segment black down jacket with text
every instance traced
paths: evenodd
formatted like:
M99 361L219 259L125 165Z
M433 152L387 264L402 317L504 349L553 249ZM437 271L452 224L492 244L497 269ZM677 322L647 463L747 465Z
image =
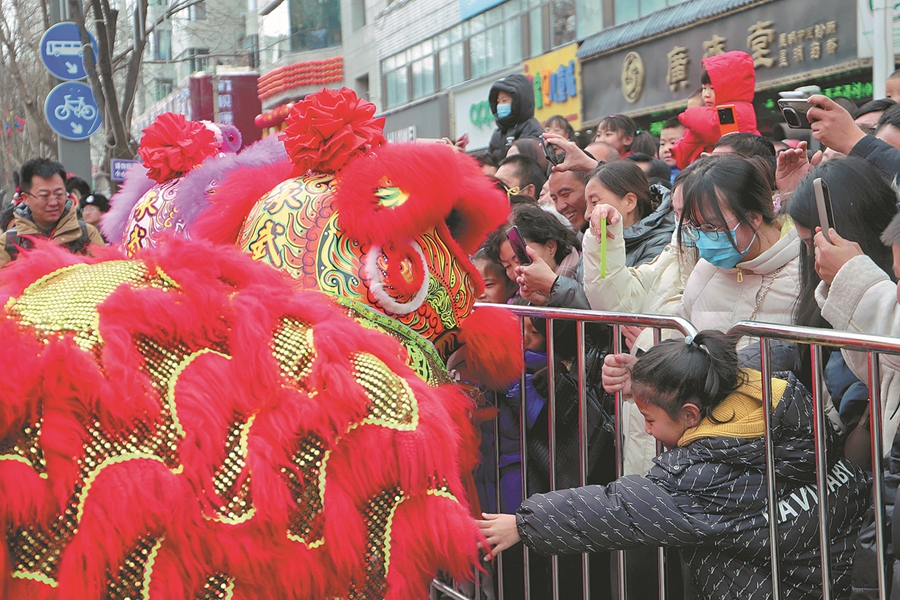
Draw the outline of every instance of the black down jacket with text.
M524 502L517 513L518 530L524 542L540 552L551 554L604 551L645 546L680 547L695 594L707 599L759 599L772 597L765 471L764 439L708 437L659 455L647 476L625 476L606 486L590 486L535 495ZM779 502L780 576L783 598L795 600L822 598L811 396L792 374L782 376L789 384L773 415L772 428ZM842 457L834 433L828 428L828 486L833 596L847 598L856 537L869 500L869 479L861 470Z

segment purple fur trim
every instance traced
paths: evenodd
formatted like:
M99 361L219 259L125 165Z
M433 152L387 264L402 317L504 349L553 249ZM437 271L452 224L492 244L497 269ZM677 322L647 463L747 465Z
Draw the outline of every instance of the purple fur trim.
M110 244L118 246L121 242L128 222L134 207L144 194L154 186L155 182L147 177L147 169L139 162L130 167L126 174L125 180L117 192L110 199L111 209L101 218L101 230Z
M188 232L200 214L210 206L207 196L209 186L214 183L222 183L230 171L239 168L254 168L274 163L288 158L282 142L275 136L269 136L247 147L242 153L221 155L208 159L185 176L178 188L174 202L185 228Z

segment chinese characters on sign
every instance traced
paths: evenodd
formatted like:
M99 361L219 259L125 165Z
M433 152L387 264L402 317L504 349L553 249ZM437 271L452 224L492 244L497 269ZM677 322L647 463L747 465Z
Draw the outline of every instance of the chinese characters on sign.
M714 34L711 40L704 41L702 45L705 51L703 58L707 58L711 56L722 54L726 52L725 45L727 39L718 35Z
M775 37L775 31L772 27L772 21L758 21L757 23L748 28L749 34L747 41L747 45L754 60L754 67L758 68L762 66L771 67L775 60L769 56L771 52L769 46L773 41Z
M689 59L687 53L687 49L681 46L676 46L673 50L668 53L668 65L667 82L672 91L676 91L679 87L683 88L688 86L688 71Z
M772 86L784 86L825 74L829 76L844 69L858 69L857 2L834 2L804 3L788 0L767 0L753 3L744 10L718 15L689 26L669 29L647 37L638 49L632 45L621 48L606 47L612 41L604 36L580 46L577 56L580 60L583 111L586 120L594 121L606 115L632 111L665 111L683 102L688 93L698 88L703 62L732 51L745 52L746 65L754 65L757 86L762 90ZM644 61L638 63L637 52Z
M218 96L219 122L226 124L231 124L234 120L232 111L233 107L232 97L233 87L231 80L226 79L218 81Z
M773 21L759 21L747 28L748 34L745 48L738 48L748 51L754 60L754 68L775 67L784 68L809 61L817 61L828 55L834 55L838 50L837 27L836 21L817 23L805 29L799 29L788 32L778 32ZM688 67L690 63L689 49L676 44L667 54L668 64L666 81L672 92L688 86L689 78ZM728 39L714 33L712 38L702 43L705 58L727 52ZM777 57L772 53L777 50ZM623 65L623 79L625 70Z

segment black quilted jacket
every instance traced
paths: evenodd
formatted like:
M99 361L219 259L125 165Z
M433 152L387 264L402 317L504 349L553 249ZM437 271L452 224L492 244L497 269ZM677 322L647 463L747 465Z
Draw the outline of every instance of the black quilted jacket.
M518 531L526 544L540 552L549 554L589 552L647 546L679 546L690 574L690 586L700 598L719 599L771 598L771 580L763 438L745 439L719 437L702 439L660 455L647 476L625 476L606 486L591 486L536 495L525 501L517 512ZM783 375L789 384L772 420L779 504L782 597L792 600L822 598L811 397L791 373ZM841 457L835 437L829 428L829 505L833 592L837 598L848 596L855 540L868 503L869 479L862 471Z

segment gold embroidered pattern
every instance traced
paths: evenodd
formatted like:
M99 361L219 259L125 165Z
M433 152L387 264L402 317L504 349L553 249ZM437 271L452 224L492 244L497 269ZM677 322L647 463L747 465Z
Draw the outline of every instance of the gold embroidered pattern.
M125 556L115 575L108 573L106 598L110 600L138 600L138 598L149 598L149 582L154 560L161 543L148 537L144 537L139 539L136 547Z
M241 475L246 467L246 458L248 454L248 439L251 428L255 419L255 415L251 415L246 422L236 422L230 426L226 439L226 453L223 465L213 474L213 485L218 495L224 502L217 507L217 514L213 519L228 524L235 525L245 522L254 516L255 510L252 504L250 485L250 476L248 472L241 481Z
M323 440L317 436L311 435L299 442L299 447L291 458L292 467L283 467L282 472L287 480L289 488L297 506L297 510L293 512L288 530L288 538L314 548L325 542L322 536L325 486L325 465L328 455Z
M42 448L40 444L40 436L43 418L39 415L31 422L26 422L18 434L14 434L0 441L0 460L12 460L22 462L30 466L42 478L47 479L46 465Z
M364 557L366 577L362 589L353 584L348 595L348 600L353 600L375 598L383 598L386 587L386 580L390 565L392 522L397 506L405 500L402 490L396 487L380 493L370 501L365 510L367 533L367 541L366 552Z
M218 573L207 578L204 584L202 592L197 596L197 600L230 600L233 598L234 584L234 580L223 573Z
M312 364L316 356L313 338L313 329L307 323L291 318L283 318L273 335L272 346L273 355L278 362L282 373L291 382L304 390L308 390L304 380L309 376L312 370Z
M24 326L32 328L40 335L61 337L67 335L73 335L75 343L84 350L98 355L100 343L98 305L105 301L120 284L130 284L134 287L152 287L165 290L177 289L178 285L159 270L151 276L141 261L107 261L95 265L77 264L62 268L45 276L26 288L20 297L10 299L6 306L7 314Z
M418 425L418 413L416 399L407 381L392 372L382 361L369 353L357 353L352 359L354 379L364 388L369 399L368 416L363 420L362 424L374 424L398 430L414 430Z

